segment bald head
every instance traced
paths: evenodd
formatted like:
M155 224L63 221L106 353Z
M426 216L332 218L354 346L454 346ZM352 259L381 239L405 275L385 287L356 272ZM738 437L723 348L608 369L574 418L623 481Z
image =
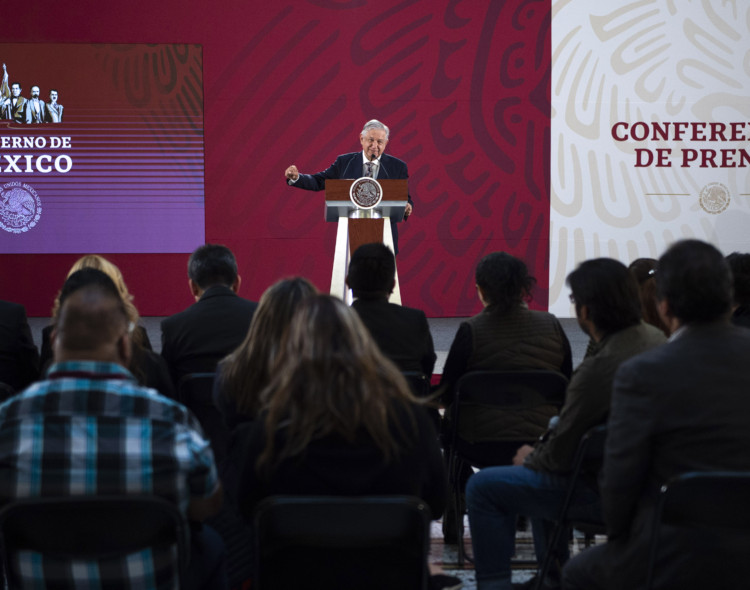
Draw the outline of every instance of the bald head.
M69 295L62 306L55 330L54 357L56 362L67 360L93 360L114 362L127 366L130 359L129 323L124 305L119 296L100 285L92 284L80 288Z

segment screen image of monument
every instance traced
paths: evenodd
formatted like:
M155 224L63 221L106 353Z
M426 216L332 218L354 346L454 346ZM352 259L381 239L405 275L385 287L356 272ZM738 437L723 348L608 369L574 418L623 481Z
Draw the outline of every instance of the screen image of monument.
M199 45L0 44L0 61L3 65L0 89L0 254L44 253L175 253L191 251L205 240L202 51Z

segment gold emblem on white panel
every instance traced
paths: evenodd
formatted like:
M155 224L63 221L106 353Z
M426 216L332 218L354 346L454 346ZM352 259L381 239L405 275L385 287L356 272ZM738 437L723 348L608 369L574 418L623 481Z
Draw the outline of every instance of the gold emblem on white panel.
M714 182L706 185L701 191L699 197L699 202L702 209L708 213L713 214L719 214L726 210L730 202L730 194L728 188L723 184L718 182Z

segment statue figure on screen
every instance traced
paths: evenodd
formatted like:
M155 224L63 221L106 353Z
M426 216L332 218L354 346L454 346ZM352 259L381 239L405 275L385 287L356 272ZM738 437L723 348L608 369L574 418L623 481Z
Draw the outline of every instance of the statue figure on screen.
M38 85L31 86L31 97L27 102L28 106L27 107L28 113L27 118L29 123L42 123L45 121L46 113L46 105L40 98L40 89Z
M50 89L49 102L47 103L44 121L48 123L61 123L63 114L63 106L57 102L58 98L58 91L55 89Z
M399 159L384 153L389 139L389 128L380 121L374 119L365 123L359 138L363 151L339 155L329 169L313 174L301 174L295 165L289 166L284 173L288 185L307 190L322 191L325 187L325 179L355 179L366 176L378 179L408 179L408 169L406 163ZM396 223L391 223L395 253L398 253L398 231ZM410 195L403 215L406 220L412 212L413 203Z
M0 85L0 109L4 105L5 99L10 98L11 94L10 88L8 82L8 77L7 68L5 63L2 64L3 70L3 74L2 81Z
M19 83L15 82L8 89L8 75L6 65L3 63L3 80L0 89L2 96L2 102L0 102L0 112L3 119L9 120L13 120L18 123L24 123L31 122L27 119L29 114L27 109L28 103L27 99L21 96L21 87Z

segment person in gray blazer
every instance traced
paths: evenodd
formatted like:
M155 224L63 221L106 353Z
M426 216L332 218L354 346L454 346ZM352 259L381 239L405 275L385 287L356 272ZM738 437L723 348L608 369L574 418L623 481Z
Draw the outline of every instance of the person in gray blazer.
M732 279L728 264L715 246L696 240L684 240L672 245L659 260L656 273L658 309L673 333L667 343L623 363L615 377L601 485L603 511L608 533L608 543L586 550L569 562L563 571L564 589L639 589L645 584L649 543L659 486L685 471L750 470L750 370L750 330L729 323ZM738 554L738 547L717 537L662 526L653 589L737 588L746 585L746 555Z

